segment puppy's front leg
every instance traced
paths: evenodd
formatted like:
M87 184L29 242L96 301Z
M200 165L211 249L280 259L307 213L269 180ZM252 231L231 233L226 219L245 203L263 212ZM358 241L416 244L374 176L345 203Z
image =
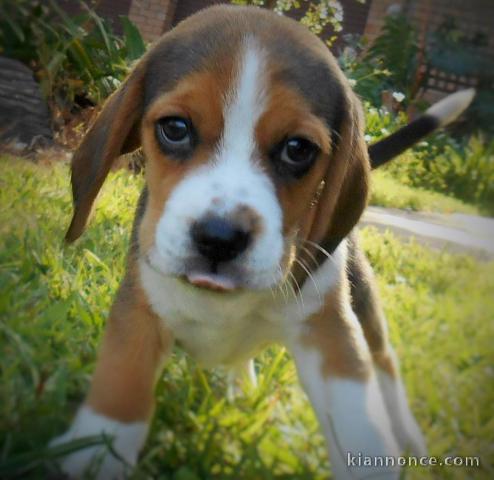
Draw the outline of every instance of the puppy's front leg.
M329 298L322 312L305 321L301 330L292 341L291 349L294 356L300 380L308 395L320 423L328 445L333 472L336 479L398 479L399 473L397 468L382 466L380 462L399 454L389 420L372 366L371 357L359 323L348 302L341 302L336 294L333 298ZM376 458L374 465L364 465L364 457Z
M90 435L106 434L112 441L113 453L105 446L90 447L64 457L61 463L62 470L72 478L80 478L89 472L99 479L123 478L136 462L139 451L143 445L148 431L148 425L153 409L153 398L155 381L165 358L170 351L173 343L172 337L159 320L150 310L140 288L128 280L124 280L111 311L108 323L89 394L84 404L78 412L70 428L65 434L53 441L52 446Z

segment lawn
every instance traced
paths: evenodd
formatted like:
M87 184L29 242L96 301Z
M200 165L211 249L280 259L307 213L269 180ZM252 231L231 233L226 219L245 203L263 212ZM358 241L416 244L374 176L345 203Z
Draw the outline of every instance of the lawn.
M0 477L46 478L41 461L50 459L43 445L66 428L89 383L99 339L113 295L122 275L134 205L142 180L123 172L114 173L106 185L90 228L75 246L64 246L62 240L71 212L67 165L40 166L4 157L0 159L0 439ZM376 269L393 340L400 359L412 407L425 433L431 455L480 455L481 469L441 467L408 470L407 479L494 479L494 365L493 350L494 326L494 263L481 263L467 256L433 251L413 243L403 243L391 235L368 228L363 230L364 246ZM247 479L327 479L329 469L324 444L308 402L297 383L293 362L283 348L272 346L255 359L260 387L229 403L225 397L226 379L223 370L204 371L181 351L176 350L157 387L157 408L152 430L134 478L189 480L213 478ZM447 198L443 203L423 199L418 208L455 209ZM410 189L410 198L425 197ZM399 192L383 203L403 196ZM415 199L408 204L392 205L413 207Z
M370 202L373 205L419 211L447 213L459 213L479 215L485 214L485 210L473 205L469 204L459 199L441 194L441 193L419 188L414 188L400 183L385 170L376 170L372 175L372 186ZM399 159L394 160L399 162Z

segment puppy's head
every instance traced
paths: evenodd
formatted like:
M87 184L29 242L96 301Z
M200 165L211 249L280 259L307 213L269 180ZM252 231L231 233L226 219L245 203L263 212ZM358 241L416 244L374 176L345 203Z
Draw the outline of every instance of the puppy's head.
M167 34L146 54L122 86L106 103L99 117L74 156L72 178L75 212L66 238L73 240L82 233L95 198L115 158L142 145L146 160L147 201L138 225L139 256L164 276L181 278L195 285L218 290L261 289L275 285L284 277L299 249L316 246L332 249L348 234L359 218L366 203L369 163L364 140L360 106L332 56L322 42L297 23L264 10L238 7L214 7L194 15Z

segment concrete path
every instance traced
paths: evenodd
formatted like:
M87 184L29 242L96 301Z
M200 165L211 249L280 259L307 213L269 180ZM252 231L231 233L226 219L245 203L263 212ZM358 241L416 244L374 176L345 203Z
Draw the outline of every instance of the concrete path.
M414 237L421 243L434 248L445 249L455 252L471 253L482 259L490 260L494 259L494 218L490 218L461 214L444 214L416 212L372 206L367 208L360 225L372 225L381 230L389 229L399 236L406 238Z

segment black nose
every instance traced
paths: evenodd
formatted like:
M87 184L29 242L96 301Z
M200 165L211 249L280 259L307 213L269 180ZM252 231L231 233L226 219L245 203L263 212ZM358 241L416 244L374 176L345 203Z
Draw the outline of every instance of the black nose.
M250 241L251 237L250 233L240 228L236 225L228 221L218 217L209 217L197 222L193 225L191 233L195 245L200 254L215 263L224 262L232 260L245 251Z

